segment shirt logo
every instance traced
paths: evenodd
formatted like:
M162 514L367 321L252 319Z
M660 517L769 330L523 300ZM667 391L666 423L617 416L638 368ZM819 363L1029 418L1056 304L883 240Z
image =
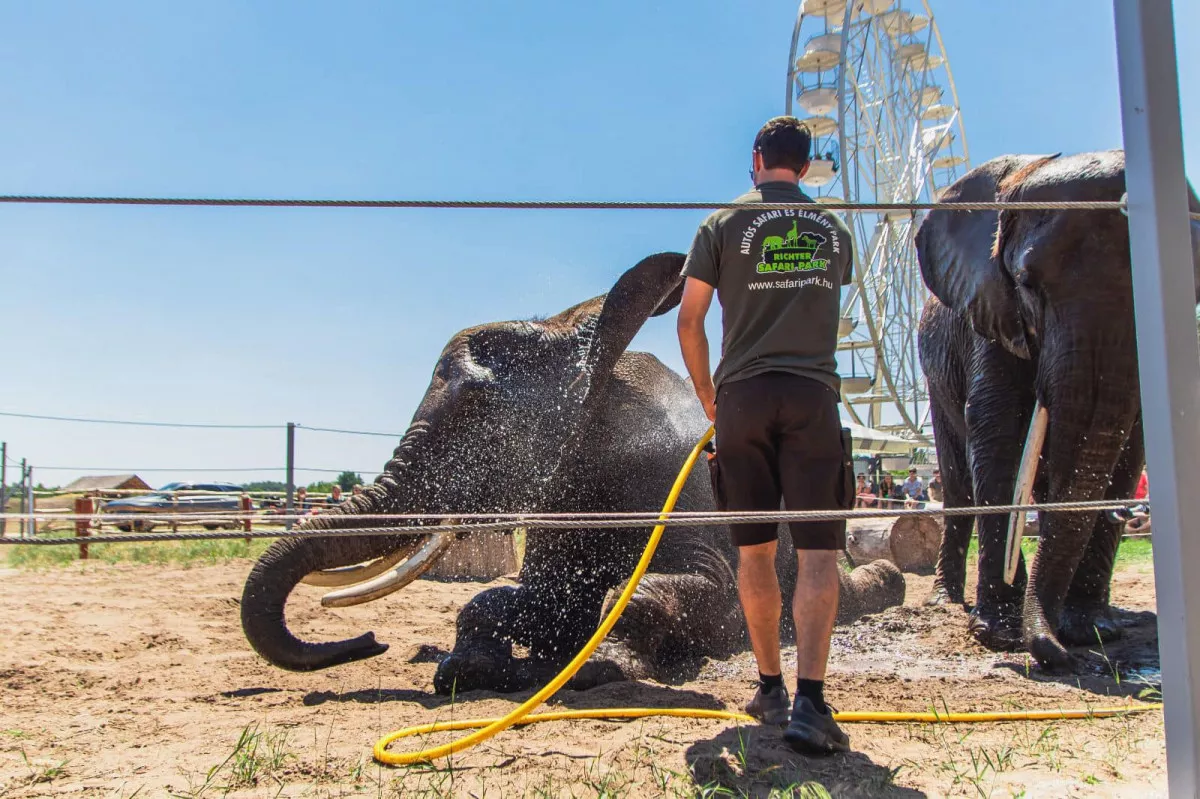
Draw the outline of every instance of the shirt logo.
M829 258L818 257L822 247L829 241L824 235L807 231L798 233L798 220L793 220L792 226L785 237L775 236L768 236L763 239L760 260L755 269L759 274L819 271L828 271Z

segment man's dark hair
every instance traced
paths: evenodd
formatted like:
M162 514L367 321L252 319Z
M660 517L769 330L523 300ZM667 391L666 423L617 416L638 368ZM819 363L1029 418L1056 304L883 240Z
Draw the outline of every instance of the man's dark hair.
M786 168L799 173L810 160L811 134L807 127L794 116L780 116L771 119L760 129L754 140L754 149L762 154L764 167L768 169L777 168Z

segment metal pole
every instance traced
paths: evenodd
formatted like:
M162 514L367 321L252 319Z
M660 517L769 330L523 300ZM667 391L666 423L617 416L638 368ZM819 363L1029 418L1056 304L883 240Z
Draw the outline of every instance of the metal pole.
M1195 286L1189 225L1171 0L1113 0L1126 164L1126 180L1142 410L1148 471L1153 476L1154 562L1160 660L1162 668L1169 793L1172 797L1197 796L1200 784L1200 590L1186 588L1185 573L1200 560L1200 535L1183 533L1185 520L1192 526L1200 512L1200 402L1200 355L1194 325Z
M295 423L288 421L287 426L286 461L286 497L285 512L289 515L293 514L294 479L295 430ZM290 518L286 523L286 529L291 530L294 522Z
M29 499L29 537L34 537L37 533L37 524L34 520L34 464L30 464L29 469L25 471L25 494Z
M7 446L6 442L0 442L0 513L7 513ZM0 523L0 536L6 535L7 530L7 520Z
M26 459L23 458L21 462L21 475L19 484L21 487L19 494L20 499L19 506L19 513L22 515L19 523L19 537L25 538L25 520L24 516L26 509L26 494L24 489L26 476Z
M793 29L789 54L787 77L787 89L785 93L785 104L784 115L792 116L792 97L795 90L796 58L797 48L803 20L803 4L801 3Z

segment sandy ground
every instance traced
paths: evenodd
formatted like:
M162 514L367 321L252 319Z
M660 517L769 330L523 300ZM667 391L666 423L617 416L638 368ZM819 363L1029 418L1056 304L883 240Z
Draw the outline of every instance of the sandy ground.
M191 568L93 564L41 571L0 570L0 796L566 796L821 795L798 790L807 781L819 782L834 796L1166 796L1164 735L1160 711L1107 720L940 725L848 724L853 753L822 758L800 757L782 744L777 730L715 721L672 719L554 723L514 729L433 767L383 768L370 757L373 743L392 729L437 719L500 715L528 695L462 694L453 703L431 691L437 651L452 647L455 611L483 586L479 583L420 581L399 594L357 609L322 610L317 589L302 589L288 607L294 629L312 638L334 638L371 629L393 648L380 658L310 674L287 673L266 665L247 647L238 623L238 598L250 561ZM1077 677L1051 677L1028 669L1024 655L988 652L968 641L962 609L920 608L931 578L908 574L908 604L837 630L827 696L838 710L969 710L1093 707L1126 702L1145 686L1130 680L1157 671L1151 566L1147 563L1119 571L1113 593L1128 631L1121 644L1079 653L1086 660ZM544 709L616 706L688 706L739 710L750 694L754 660L747 653L729 661L707 663L681 684L627 683L555 695ZM457 734L442 733L426 740L440 743Z

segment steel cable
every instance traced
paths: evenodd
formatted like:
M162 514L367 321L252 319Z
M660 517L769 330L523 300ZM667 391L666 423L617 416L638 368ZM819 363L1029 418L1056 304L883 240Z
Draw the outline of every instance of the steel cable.
M0 203L19 204L54 204L243 207L478 209L547 210L710 210L743 208L761 210L843 210L876 211L955 210L964 211L1003 210L1127 210L1127 204L1122 201L1001 202L921 203L859 203L842 201L819 203L759 203L668 201L488 200L415 199L402 200L214 198L116 197L89 196L0 195ZM1190 214L1199 219L1200 214Z
M1041 512L1071 512L1119 509L1150 505L1146 500L1102 500L1097 501L945 508L929 508L786 511L754 512L691 512L687 514L614 513L605 519L583 514L564 514L556 516L537 514L491 514L478 517L494 521L404 526L379 526L309 530L180 532L87 536L87 543L126 543L179 540L213 540L247 538L287 538L386 535L425 535L437 533L462 533L510 530L515 527L546 529L610 529L633 526L644 526L652 522L669 526L703 526L763 522L796 522L907 516L968 516L1002 514L1034 510ZM62 546L79 544L79 537L36 539L0 539L0 545ZM337 514L342 519L377 519L379 515L356 516ZM437 516L423 515L419 519L435 520L444 519L453 514L441 514ZM29 519L18 514L1 514L0 518ZM66 520L68 516L54 514L54 520ZM95 515L79 516L80 520L93 520ZM384 519L399 519L384 515Z

